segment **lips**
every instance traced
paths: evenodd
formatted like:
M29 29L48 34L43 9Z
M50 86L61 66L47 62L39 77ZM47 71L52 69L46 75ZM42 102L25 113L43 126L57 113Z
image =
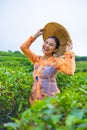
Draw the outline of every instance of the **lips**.
M44 48L45 51L49 51L49 50Z
M44 47L43 48L44 51L49 51L49 49Z

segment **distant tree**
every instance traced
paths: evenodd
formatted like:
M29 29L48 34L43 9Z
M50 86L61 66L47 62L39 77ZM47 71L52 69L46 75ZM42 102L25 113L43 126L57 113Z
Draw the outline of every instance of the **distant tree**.
M21 52L19 51L14 51L15 54L21 54Z
M87 61L87 56L76 56L76 61Z
M8 52L13 52L10 50L8 50Z

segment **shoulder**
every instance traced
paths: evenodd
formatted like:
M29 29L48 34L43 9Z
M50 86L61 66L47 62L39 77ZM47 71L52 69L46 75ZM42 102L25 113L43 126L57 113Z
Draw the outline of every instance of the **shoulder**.
M42 56L37 56L36 61L37 62L39 63L41 60Z
M64 60L64 56L58 56L60 57L56 57L57 68L58 68L62 65L63 65L65 61Z
M64 60L64 56L58 56L60 57L55 57L56 59L56 61L59 61L57 62L62 61Z

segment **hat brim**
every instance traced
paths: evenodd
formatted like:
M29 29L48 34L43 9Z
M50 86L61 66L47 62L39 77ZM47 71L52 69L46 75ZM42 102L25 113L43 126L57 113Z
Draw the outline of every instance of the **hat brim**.
M68 32L65 27L58 23L54 22L49 22L51 23L46 24L44 28L43 38L44 42L49 36L55 36L59 39L60 43L60 45L58 51L56 53L57 56L64 55L64 54L66 50L66 48L65 50L67 42L70 42L71 44L72 41L70 36Z

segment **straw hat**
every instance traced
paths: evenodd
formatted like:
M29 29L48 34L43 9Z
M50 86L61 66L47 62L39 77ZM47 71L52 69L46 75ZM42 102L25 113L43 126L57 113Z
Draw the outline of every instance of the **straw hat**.
M56 56L64 55L64 54L66 50L66 48L65 50L67 42L73 43L72 42L71 38L68 32L65 27L58 23L54 22L49 22L51 23L46 24L44 28L45 29L43 34L43 38L44 42L49 36L55 36L59 39L60 43L60 45L57 52L56 51Z

